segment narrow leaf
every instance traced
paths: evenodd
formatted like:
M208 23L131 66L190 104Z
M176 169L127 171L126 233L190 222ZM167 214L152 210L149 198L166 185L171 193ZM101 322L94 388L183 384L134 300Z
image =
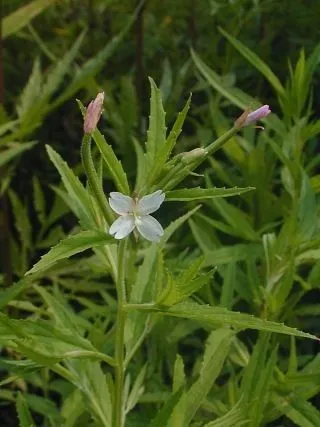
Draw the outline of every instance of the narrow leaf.
M26 5L14 11L14 12L2 19L2 38L4 39L12 34L17 32L26 25L36 16L42 12L45 9L53 4L56 0L35 0L30 2Z
M16 405L19 421L19 427L35 427L35 424L32 418L26 401L21 393L19 391L18 396L16 401Z
M82 231L76 235L72 235L63 240L57 245L51 249L48 253L44 255L38 263L34 265L32 269L26 273L29 274L42 272L53 266L58 261L79 253L85 250L99 246L115 243L113 237L101 231L95 230L91 230L89 231Z
M226 188L217 188L203 189L199 187L195 188L190 188L174 190L166 192L166 201L188 201L206 199L214 198L219 197L228 197L242 194L246 192L251 191L255 189L254 187L238 188L240 187Z
M149 78L151 89L150 110L148 135L146 143L147 156L149 157L151 164L151 171L154 163L156 155L165 143L166 139L165 113L163 108L161 95L161 91L157 87L154 81L150 78Z
M191 319L214 328L218 325L229 325L240 330L245 329L254 329L278 333L319 340L316 336L290 327L283 324L255 317L249 314L231 311L221 307L213 307L206 305L201 305L189 302L185 302L175 305L167 310L159 309L155 311L166 315Z
M238 51L241 55L249 61L260 73L264 75L271 85L272 85L279 95L284 95L285 91L280 81L277 77L267 65L264 61L263 61L253 52L243 44L237 39L231 35L221 28L219 30L229 41Z

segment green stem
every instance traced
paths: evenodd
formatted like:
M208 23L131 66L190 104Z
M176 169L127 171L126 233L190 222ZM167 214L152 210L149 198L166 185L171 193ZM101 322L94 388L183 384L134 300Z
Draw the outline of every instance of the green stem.
M92 190L107 224L110 224L113 220L112 216L108 209L108 204L104 193L96 172L93 161L91 153L91 134L85 134L82 140L81 151L82 162L86 173L91 190Z
M137 310L142 311L152 311L158 308L157 304L153 303L145 303L141 304L129 303L128 304L124 304L123 309L126 311L133 311Z
M207 155L211 155L218 150L234 135L238 132L241 128L234 126L229 130L218 138L213 142L206 147L205 150L207 151Z
M102 213L104 218L108 225L113 222L113 218L112 214L108 209L108 203L106 198L100 181L97 174L93 161L91 153L91 134L85 134L82 141L81 150L81 154L83 166L88 180L89 185L93 193ZM112 277L115 278L116 274L116 270L111 249L109 247L105 247L104 250L107 256L110 263Z
M211 155L222 147L233 135L237 133L241 129L235 126L229 130L218 138L213 142L204 148L206 152L206 155L196 159L188 164L178 163L164 179L159 183L159 187L164 191L170 190L180 183L180 182L194 170L210 155Z
M114 414L114 427L123 427L124 420L123 419L123 388L125 371L124 364L124 334L126 313L124 309L126 302L125 273L125 256L127 239L120 240L118 251L118 265L117 288L117 309L116 332L115 355L116 366L115 371L115 391Z

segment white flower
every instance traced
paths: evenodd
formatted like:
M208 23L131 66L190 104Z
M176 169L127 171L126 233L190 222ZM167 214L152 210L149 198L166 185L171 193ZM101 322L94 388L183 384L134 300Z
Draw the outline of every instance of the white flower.
M155 242L159 241L164 232L160 223L149 214L157 211L165 199L165 195L161 189L151 194L145 196L140 199L127 196L119 192L111 192L110 195L109 202L110 206L120 217L115 220L109 229L109 233L114 236L115 239L121 239L127 236L136 228L141 235L148 240Z

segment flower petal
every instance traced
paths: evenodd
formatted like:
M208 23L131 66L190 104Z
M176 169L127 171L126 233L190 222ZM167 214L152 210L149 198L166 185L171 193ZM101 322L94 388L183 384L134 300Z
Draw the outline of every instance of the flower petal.
M132 212L133 210L134 204L134 200L130 197L123 194L119 192L111 192L110 195L109 202L110 206L117 214L122 215L127 215L127 214Z
M153 217L149 215L145 215L147 216L142 216L136 217L135 223L137 228L139 232L144 238L153 242L158 242L163 234L164 234L164 231L160 223Z
M271 111L269 107L269 105L263 105L263 106L248 114L246 119L244 123L244 126L246 126L263 118L267 116L267 115L271 113Z
M143 197L139 200L137 204L136 211L138 215L147 215L154 212L159 209L160 206L163 202L165 198L165 194L161 190L157 190L157 191L149 195L147 195Z
M128 215L126 216L121 216L114 221L109 230L109 234L114 235L112 236L116 239L121 239L129 235L135 227L135 221L133 216L132 215Z

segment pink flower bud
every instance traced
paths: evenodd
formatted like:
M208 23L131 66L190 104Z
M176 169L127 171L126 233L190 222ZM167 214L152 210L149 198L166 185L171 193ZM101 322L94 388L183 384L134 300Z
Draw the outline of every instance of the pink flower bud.
M269 107L269 105L263 105L263 106L257 109L250 113L246 111L236 120L235 125L240 128L246 126L247 126L265 117L269 114L271 113L271 111Z
M104 96L104 92L100 92L93 101L90 102L87 108L84 119L84 133L89 134L93 133L97 126L99 120L101 116L103 109Z

